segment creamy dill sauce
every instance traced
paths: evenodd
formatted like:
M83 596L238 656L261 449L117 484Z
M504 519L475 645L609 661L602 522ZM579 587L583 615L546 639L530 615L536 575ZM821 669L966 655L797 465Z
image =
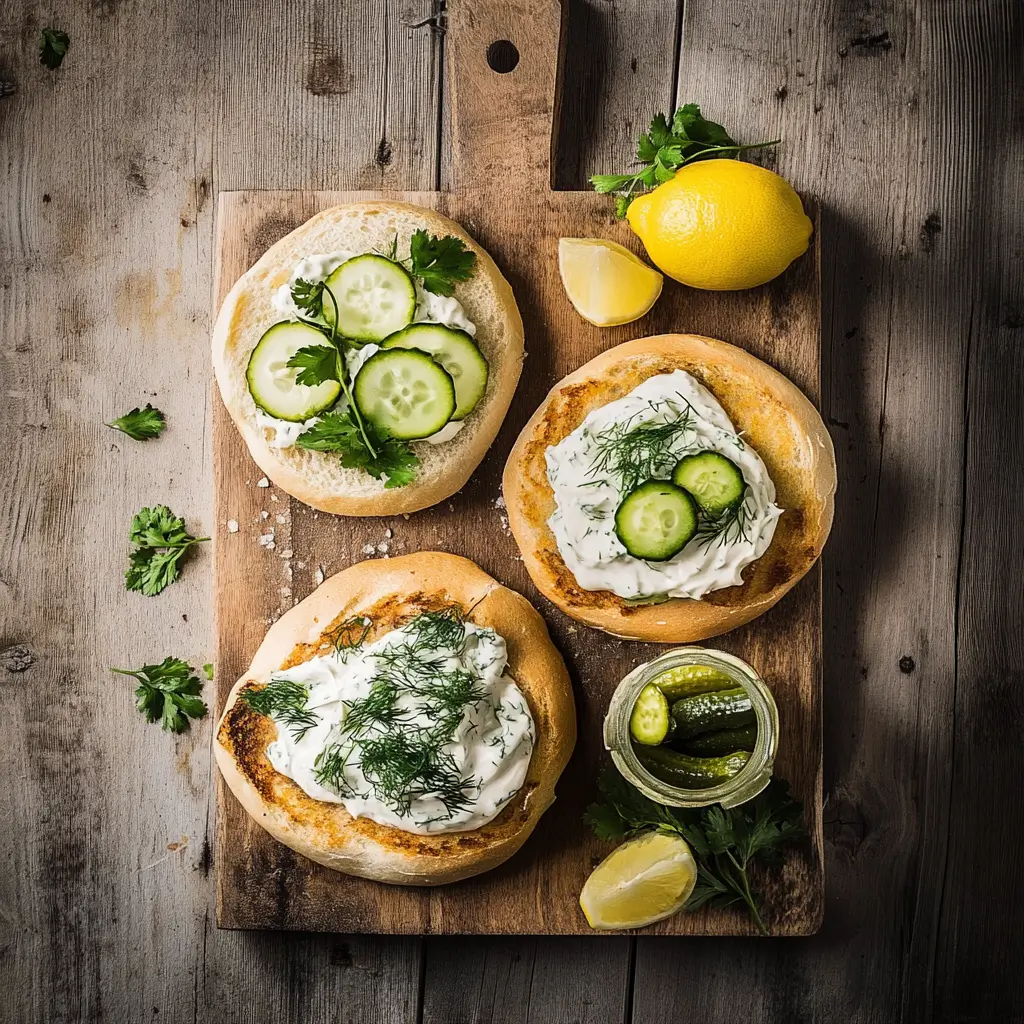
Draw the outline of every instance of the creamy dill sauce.
M317 283L324 280L343 263L359 254L348 250L339 250L331 253L307 256L296 265L287 284L279 286L272 299L273 306L283 320L301 320L300 312L292 299L291 288L299 279ZM457 299L433 293L423 288L420 282L414 279L417 303L412 323L434 323L465 331L475 338L476 328ZM280 420L268 414L256 405L256 422L261 428L274 430L274 437L266 439L268 446L275 448L291 448L300 434L315 424L319 417L302 422L294 423ZM373 345L365 345L361 348L347 353L346 360L353 377L359 368L380 347ZM447 424L439 433L423 439L434 445L451 439L462 428L462 421ZM342 411L348 404L343 394L333 411Z
M350 814L419 834L473 830L492 820L523 786L535 741L534 723L525 697L507 672L505 640L494 631L439 613L419 617L365 646L344 648L275 674L265 690L248 699L253 704L276 687L299 694L298 703L282 699L270 715L278 725L278 737L266 750L274 769L294 780L313 799L342 804Z
M775 488L759 455L740 437L716 398L686 371L678 370L650 377L629 394L590 413L578 428L546 452L547 476L554 493L556 509L548 521L563 560L582 588L592 591L608 590L624 599L699 598L712 591L742 584L742 570L762 555L770 545L781 511L775 503ZM629 555L615 532L614 515L626 492L643 480L629 478L642 464L651 470L644 478L669 479L675 465L684 455L704 450L716 451L738 465L747 487L738 512L713 528L702 528L680 552L665 562L646 561ZM661 431L659 443L643 450L620 441L633 430L672 424L675 428Z

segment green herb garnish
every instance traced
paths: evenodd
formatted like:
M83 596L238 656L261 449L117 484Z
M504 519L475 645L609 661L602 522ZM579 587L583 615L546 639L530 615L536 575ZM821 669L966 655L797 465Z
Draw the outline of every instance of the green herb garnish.
M212 681L214 677L214 665L211 663L207 663L203 665L203 672L205 676L208 681Z
M315 451L340 453L342 467L364 470L376 479L386 478L385 488L389 489L406 485L414 480L420 460L407 443L390 437L368 421L364 421L361 431L351 405L342 412L330 412L320 417L319 421L298 436L295 442L297 447Z
M208 537L195 538L186 530L184 520L176 515L165 504L150 508L144 508L133 517L129 541L136 546L129 556L129 567L126 573L126 588L130 591L140 591L147 596L156 596L180 576L180 564L189 548L196 544L207 541Z
M62 31L48 27L42 29L40 39L40 62L52 71L59 68L70 45L69 35Z
M295 446L309 450L340 453L342 467L363 470L376 479L386 478L385 489L407 485L413 481L420 461L407 443L391 437L362 416L354 400L341 346L344 340L337 333L337 302L332 290L323 282L314 283L300 278L291 287L291 298L296 307L314 317L322 317L325 298L333 305L334 313L331 325L314 320L301 320L322 332L330 344L302 347L288 361L286 366L299 370L295 380L301 385L316 386L328 381L340 382L347 403L344 411L328 412L318 422L298 436Z
M637 162L644 166L634 174L598 174L589 178L596 192L616 195L616 216L623 217L634 197L672 178L680 167L699 159L736 157L741 151L776 145L780 140L743 145L735 143L723 126L703 118L698 105L690 103L678 108L669 125L666 115L659 113L653 119L648 132L640 137L637 148Z
M715 547L719 547L750 540L748 535L749 515L744 500L715 517L708 517L703 511L693 540L706 550Z
M147 403L145 408L134 408L124 415L106 424L109 427L119 430L135 440L142 441L158 437L165 428L166 422L163 412Z
M255 711L287 726L292 732L296 740L301 739L309 729L315 726L319 720L315 713L307 708L309 689L299 682L284 678L272 678L269 682L260 689L246 688L239 693L239 698Z
M671 418L663 423L646 422L637 424L635 416L622 423L615 423L593 436L596 446L595 456L586 474L595 481L602 476L616 479L623 493L628 493L644 481L666 475L680 457L676 445L680 436L693 429L693 419L691 407L685 401L682 408L671 402L652 404L652 410L664 404Z
M411 272L421 279L425 290L445 296L453 295L455 282L467 280L474 272L477 258L475 252L469 250L461 239L453 236L436 237L423 230L418 230L411 235L410 252Z
M137 670L113 668L109 671L135 678L139 684L135 691L137 709L144 713L148 722L153 723L160 721L164 730L180 733L190 729L189 719L203 718L207 712L207 705L199 696L202 689L202 683L188 663L178 658L167 657L160 664L144 666Z
M605 801L591 805L583 818L599 838L616 842L638 833L653 830L680 834L690 846L698 867L697 883L684 908L692 910L704 905L721 908L744 903L760 933L769 934L760 915L760 894L752 888L748 870L752 864L771 866L780 864L782 847L807 836L802 823L802 805L791 798L788 783L776 777L755 799L729 810L717 805L700 809L669 808L645 797L611 768L603 771L597 784Z

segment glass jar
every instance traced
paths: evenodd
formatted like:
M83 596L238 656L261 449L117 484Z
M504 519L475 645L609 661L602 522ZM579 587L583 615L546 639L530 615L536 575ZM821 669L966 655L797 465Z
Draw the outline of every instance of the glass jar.
M636 668L621 681L613 694L604 723L604 742L618 771L636 788L651 799L666 805L681 807L702 807L717 803L725 807L732 807L752 799L763 790L771 779L779 729L777 708L770 690L753 668L739 658L724 652L696 647L686 647L670 651ZM654 776L642 766L633 749L630 734L630 719L635 702L641 690L664 672L682 666L695 664L716 668L748 692L756 716L757 736L754 749L746 765L734 776L716 786L703 789L679 789Z

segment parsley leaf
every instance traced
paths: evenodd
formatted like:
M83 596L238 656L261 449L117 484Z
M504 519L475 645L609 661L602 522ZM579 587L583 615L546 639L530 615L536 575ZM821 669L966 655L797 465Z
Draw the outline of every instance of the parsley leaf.
M312 345L298 349L288 360L286 364L287 368L296 368L300 370L296 377L296 383L308 386L316 386L327 381L340 381L338 349L333 345Z
M293 302L298 309L307 313L314 318L322 316L323 297L325 282L321 281L316 283L303 279L298 279L291 286L290 293Z
M364 421L363 427L372 448L368 446L362 432L348 410L324 414L316 423L297 437L296 446L315 451L340 453L342 467L361 469L377 479L386 478L385 488L390 489L406 485L413 480L420 461L407 443L391 437L368 421Z
M136 440L143 441L158 437L165 428L166 422L164 414L158 409L147 403L144 409L134 408L124 415L105 425L121 431Z
M112 672L133 677L140 682L135 692L137 709L145 715L148 722L153 723L160 721L163 729L178 733L188 730L190 726L189 719L203 718L207 712L207 706L200 696L202 684L190 665L182 659L167 657L160 664L146 665L137 670L111 668Z
M205 676L208 681L212 681L214 677L214 667L212 663L207 663L202 666L203 672Z
M474 272L477 258L475 253L467 248L462 240L453 236L438 238L421 229L413 233L410 243L412 273L421 279L424 289L447 297L453 294L455 282L467 280Z
M52 71L59 68L70 45L70 38L65 32L47 27L42 29L40 39L40 62Z
M752 889L748 869L753 863L769 866L780 864L782 847L807 836L802 824L802 806L789 795L789 784L776 777L763 792L749 802L728 810L718 805L700 809L669 808L648 799L611 768L600 775L598 786L604 801L589 807L583 818L599 838L617 841L634 834L652 830L679 833L690 845L699 869L696 885L685 906L691 910L706 904L718 908L743 902L762 935L768 933L760 916L760 895Z
M735 143L723 126L703 117L697 104L690 103L678 108L670 122L665 114L659 113L652 119L649 129L638 141L636 156L641 169L633 174L600 174L590 177L591 184L598 193L615 195L617 217L623 217L636 196L673 178L679 168L696 160L714 158L733 158L744 150L776 145L779 140L743 145Z
M191 545L209 540L209 537L196 538L187 532L183 518L177 517L167 506L162 505L143 509L133 517L129 541L136 546L129 556L129 567L126 573L126 588L130 591L140 591L147 596L155 596L177 579L180 573L180 563Z

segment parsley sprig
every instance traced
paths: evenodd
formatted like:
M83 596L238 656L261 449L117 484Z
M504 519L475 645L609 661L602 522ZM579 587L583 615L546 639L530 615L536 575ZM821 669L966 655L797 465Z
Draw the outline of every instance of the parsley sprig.
M165 417L162 411L147 403L145 408L134 408L122 416L106 424L109 427L119 430L135 440L143 441L160 436L166 425Z
M452 296L456 282L465 281L475 272L477 258L476 253L468 249L462 240L454 236L437 237L421 229L414 232L410 241L410 267L412 274L421 280L425 289L431 292L445 296Z
M316 386L327 381L337 381L341 386L347 402L345 410L327 413L296 439L296 446L307 450L340 453L342 467L361 469L377 479L386 478L385 489L403 486L412 481L420 461L406 442L395 439L362 416L354 399L343 353L344 340L337 331L337 302L332 290L324 283L299 279L292 285L291 296L296 307L311 318L302 320L323 333L328 344L302 347L288 361L287 366L299 370L295 380L301 385ZM325 297L331 304L334 314L329 324L320 320L323 316Z
M59 68L70 45L70 39L67 33L50 27L42 28L40 39L40 63L52 70Z
M129 556L129 567L126 573L126 588L130 591L140 591L147 596L156 596L180 576L180 564L190 548L196 544L207 541L208 537L194 537L187 530L183 519L177 516L167 505L142 508L133 518L129 538L134 547Z
M681 835L690 846L698 867L698 879L684 909L694 910L704 905L719 908L744 903L761 935L768 933L760 914L761 895L752 887L748 869L753 865L774 866L780 864L782 847L807 836L802 823L802 806L789 795L789 784L776 777L757 798L728 810L718 805L700 809L669 808L648 799L612 769L606 769L599 778L599 788L604 800L589 807L583 818L599 838L616 842L635 834L653 830Z
M203 718L207 712L207 706L200 696L202 683L189 664L180 658L166 657L160 664L146 665L137 670L110 668L112 672L133 677L139 682L135 692L137 707L150 723L160 722L164 730L180 733L190 729L189 719Z
M711 158L732 158L742 151L776 145L780 140L741 145L735 142L722 125L705 119L701 114L699 105L691 103L678 108L670 123L666 115L659 112L652 120L649 131L639 138L636 155L640 170L632 174L598 174L589 178L597 193L616 195L616 215L623 218L631 202L637 196L673 178L678 169L693 161Z

